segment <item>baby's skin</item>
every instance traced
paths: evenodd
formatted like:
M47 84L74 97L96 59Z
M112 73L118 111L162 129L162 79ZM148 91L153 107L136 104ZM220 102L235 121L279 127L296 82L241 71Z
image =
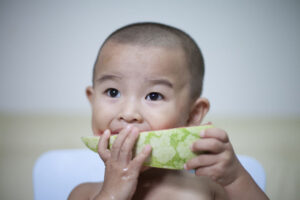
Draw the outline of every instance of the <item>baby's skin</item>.
M205 152L185 163L185 170L195 170L194 174L184 171L176 171L153 168L148 169L143 168L143 164L150 154L153 147L148 145L137 155L133 157L132 150L140 132L188 126L196 126L201 124L209 109L209 101L203 97L192 98L193 85L191 84L192 74L186 62L186 54L182 48L172 48L152 45L148 46L114 41L108 41L103 47L95 65L94 85L87 88L86 93L92 108L92 128L94 135L101 135L98 147L98 153L105 165L105 174L103 183L88 183L80 185L74 189L70 195L69 200L82 199L92 199L96 200L107 199L121 200L140 199L198 199L267 200L266 196L239 162L226 132L219 128L211 128L200 132L201 139L195 141L190 148L194 153ZM118 134L110 150L107 146L110 135Z

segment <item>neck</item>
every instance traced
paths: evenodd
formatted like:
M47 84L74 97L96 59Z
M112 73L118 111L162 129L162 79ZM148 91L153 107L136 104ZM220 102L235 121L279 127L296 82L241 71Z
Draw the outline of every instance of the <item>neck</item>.
M153 168L147 167L146 169L144 168L140 175L140 179L149 180L160 180L164 178L169 175L176 175L182 172L179 170L164 169L160 168Z

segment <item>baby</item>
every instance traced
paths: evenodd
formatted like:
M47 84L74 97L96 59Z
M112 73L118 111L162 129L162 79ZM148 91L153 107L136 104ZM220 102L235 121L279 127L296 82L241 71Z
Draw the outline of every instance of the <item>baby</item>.
M132 150L140 132L143 131L189 126L200 125L210 106L209 101L201 96L204 73L204 62L200 49L191 37L179 29L158 23L136 23L121 28L111 34L106 40L100 49L94 68L93 77L93 86L87 88L86 93L92 108L92 127L94 135L101 136L98 147L98 152L105 165L105 175L103 183L85 183L78 186L72 191L69 197L70 200L83 199L101 199L124 200L137 199L141 200L156 199L187 199L191 200L196 199L268 199L237 159L227 134L224 130L217 128L208 129L200 133L201 138L190 147L193 152L205 152L185 163L185 170L180 171L155 168L143 167L143 163L151 153L151 146L147 146L136 156L132 157ZM118 133L118 135L111 149L108 149L108 140L110 136ZM189 172L189 170L194 169L194 173Z

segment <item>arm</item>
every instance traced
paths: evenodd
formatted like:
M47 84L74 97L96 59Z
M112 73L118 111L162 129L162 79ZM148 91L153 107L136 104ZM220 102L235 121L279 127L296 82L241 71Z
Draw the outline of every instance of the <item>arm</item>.
M238 199L250 200L254 199L259 200L267 200L268 198L265 194L257 185L252 178L239 162L231 144L228 137L227 133L223 130L216 128L212 128L204 131L200 133L201 139L197 140L191 147L192 151L197 152L206 152L190 160L186 164L186 169L195 169L196 175L201 176L208 176L212 179L218 183L223 186L229 197L229 198L233 200Z
M97 195L100 190L102 186L102 183L84 183L75 187L69 195L68 198L68 200L82 200L86 199L88 200L93 199L93 197Z
M232 198L230 199L240 199L242 198L247 200L248 199L267 200L269 199L266 195L255 182L247 171L243 168L244 172L244 173L239 176L235 181L225 187L225 189L230 197Z

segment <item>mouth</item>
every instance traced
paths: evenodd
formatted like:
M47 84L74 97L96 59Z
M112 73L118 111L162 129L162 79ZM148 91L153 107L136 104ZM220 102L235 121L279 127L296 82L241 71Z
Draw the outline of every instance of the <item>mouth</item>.
M125 128L121 128L114 130L110 130L110 135L117 135ZM99 129L99 135L101 135L105 132L104 131L100 131ZM139 132L142 132L147 130L139 130Z
M110 131L110 135L118 135L119 133L122 129L118 129L113 131L111 129ZM103 135L105 130L99 130L98 133L99 136Z
M120 131L116 130L118 131L111 131L111 135L118 135Z
M111 135L117 135L121 132L123 128L118 128L116 129L110 129L111 133Z

